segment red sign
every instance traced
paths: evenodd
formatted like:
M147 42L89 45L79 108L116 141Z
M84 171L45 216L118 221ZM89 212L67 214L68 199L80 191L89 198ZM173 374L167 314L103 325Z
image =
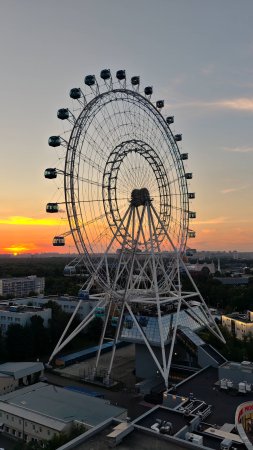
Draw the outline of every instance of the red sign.
M253 403L249 403L251 404L244 404L240 410L239 409L237 420L240 424L242 416L246 413L251 412L253 411Z

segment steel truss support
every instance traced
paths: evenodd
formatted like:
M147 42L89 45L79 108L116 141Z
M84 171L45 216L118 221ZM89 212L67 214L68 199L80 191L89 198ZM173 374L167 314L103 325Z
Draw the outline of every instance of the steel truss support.
M85 288L89 290L96 279L101 275L101 270L105 275L105 290L102 297L98 298L98 302L82 322L66 337L69 328L80 306L79 302L72 316L50 358L49 363L57 353L81 331L86 327L95 316L96 308L104 305L106 313L94 370L94 374L99 366L102 347L110 319L117 310L117 321L118 319L106 380L110 382L117 343L122 335L125 315L129 316L140 335L165 383L167 389L181 308L186 308L198 323L208 328L210 332L223 342L225 342L223 337L181 256L175 247L168 233L166 225L154 207L148 194L140 200L137 192L115 230L105 253L98 264ZM145 317L145 309L151 306L156 308L154 315L157 319L161 354L161 360L156 356L153 344L139 319L140 310ZM121 242L121 246L117 255L117 263L114 271L109 270L109 257L115 244ZM182 291L180 270L183 269L191 283L193 292ZM174 318L172 327L165 329L163 319L170 314L169 308L174 307ZM190 303L190 299L197 296L200 304L199 310L202 314L197 313ZM170 250L169 259L165 260L163 249L167 246ZM125 278L125 286L122 291L122 278ZM142 253L138 250L142 245Z

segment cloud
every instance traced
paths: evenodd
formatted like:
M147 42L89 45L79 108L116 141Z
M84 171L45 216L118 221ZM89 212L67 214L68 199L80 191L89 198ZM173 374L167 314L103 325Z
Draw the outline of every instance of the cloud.
M207 65L201 68L201 73L207 76L208 76L214 73L215 68L214 64L207 64Z
M223 194L227 194L237 192L245 189L249 186L240 186L242 187L234 188L229 188L221 190L222 195Z
M253 98L236 98L234 99L223 99L215 101L210 101L194 100L186 102L178 103L167 105L168 108L185 108L190 107L192 108L211 109L215 110L220 109L230 110L241 111L253 112Z
M244 146L238 147L239 146L235 147L225 147L223 148L225 151L237 153L252 153L253 151L253 147Z
M5 225L15 225L36 226L55 226L59 225L61 219L56 219L50 218L40 219L27 217L19 216L9 216L11 217L4 218L0 218L0 224Z
M199 221L194 221L194 224L199 225L206 224L210 224L212 225L227 223L227 218L225 217L219 217L211 219L210 219Z

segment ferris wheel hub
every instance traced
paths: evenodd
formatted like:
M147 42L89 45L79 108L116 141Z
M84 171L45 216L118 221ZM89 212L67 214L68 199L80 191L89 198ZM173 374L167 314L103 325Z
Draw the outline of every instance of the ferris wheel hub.
M150 197L149 190L146 188L142 188L140 189L136 189L132 190L131 197L131 205L135 207L142 206L146 205L151 203L151 199Z

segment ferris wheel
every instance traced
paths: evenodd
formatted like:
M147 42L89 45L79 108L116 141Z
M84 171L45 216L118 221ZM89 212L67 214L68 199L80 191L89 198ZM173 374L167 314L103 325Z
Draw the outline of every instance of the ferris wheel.
M154 90L150 85L141 90L139 76L133 76L128 83L125 70L118 70L114 81L108 68L100 72L101 84L94 75L87 75L84 80L84 89L74 88L70 90L70 98L78 104L72 110L63 107L57 111L58 118L67 123L66 133L60 136L50 136L49 146L66 148L63 168L46 168L45 178L52 179L63 176L64 196L62 202L47 203L46 212L57 213L65 206L70 230L53 237L54 246L63 246L68 235L72 235L81 260L91 275L83 288L88 292L95 282L100 288L96 305L71 334L67 337L69 326L80 305L80 301L51 356L49 361L95 317L99 307L105 310L103 330L100 339L95 371L98 366L101 350L110 320L116 324L116 329L111 360L108 370L108 380L111 373L116 345L119 339L143 341L167 386L181 307L187 308L196 322L205 326L220 339L224 340L189 272L182 258L188 238L195 238L195 232L190 228L189 221L197 216L190 208L190 202L196 195L188 190L188 180L192 180L192 173L185 170L184 164L189 155L180 150L182 135L174 132L174 116L162 116L164 100L150 101ZM180 279L182 267L192 283L193 292L183 292ZM199 309L193 308L189 302L199 296ZM153 345L161 348L161 360L157 358ZM148 331L147 324L153 313L153 329ZM175 317L171 318L171 311L175 311Z
M76 100L79 107L74 114L67 108L58 109L58 119L67 121L70 126L69 136L50 136L49 145L53 147L66 146L65 164L63 169L50 168L45 171L45 178L55 178L59 175L64 177L64 189L66 210L71 233L79 254L85 256L86 266L90 272L94 272L94 260L92 256L105 253L113 236L117 235L110 247L110 253L119 250L126 237L126 246L130 249L137 244L133 238L133 224L126 225L129 218L126 212L131 202L135 200L143 188L150 199L158 217L154 217L153 237L161 242L162 250L172 251L176 247L181 253L185 249L187 238L195 237L195 232L189 229L189 219L195 218L195 212L189 210L189 199L195 199L195 194L188 191L187 181L192 178L192 174L184 170L184 161L188 159L188 153L181 153L178 145L182 138L182 134L174 134L171 128L174 122L174 116L163 117L161 113L164 103L163 99L152 103L151 98L154 89L149 85L140 91L140 77L133 76L128 86L124 69L117 71L114 83L109 69L100 72L102 83L99 85L94 75L85 76L85 90L77 88L70 89L70 98ZM150 245L147 219L144 217L141 232L138 241L138 250L143 251ZM53 242L55 246L65 245L65 238L70 232L66 232L55 237ZM50 213L59 212L61 203L48 203L46 209ZM163 244L164 232L158 221L163 223L171 239L170 246Z

